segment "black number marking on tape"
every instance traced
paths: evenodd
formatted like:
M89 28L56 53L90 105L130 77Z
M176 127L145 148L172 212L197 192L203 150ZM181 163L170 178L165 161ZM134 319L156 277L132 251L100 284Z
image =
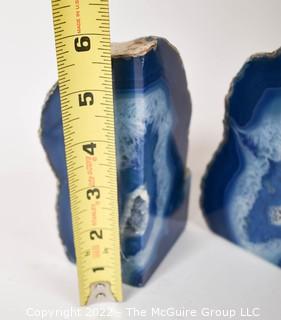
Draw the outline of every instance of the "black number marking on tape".
M91 189L87 190L87 199L90 200L91 200L94 195L96 199L99 199L101 195L100 192L101 191L97 188L93 188L95 189Z
M87 36L83 36L81 37L77 37L74 39L74 43L75 49L77 52L85 52L90 50L91 48L91 41L89 37Z
M81 94L78 95L79 105L80 107L89 106L93 105L94 103L94 95L90 92L85 92L83 95Z
M84 151L90 155L94 156L95 154L95 150L97 147L98 146L94 143L90 143L90 144L83 145L83 151Z
M90 238L91 240L95 240L96 238L101 239L103 239L103 230L98 230L100 231L94 230L90 232Z

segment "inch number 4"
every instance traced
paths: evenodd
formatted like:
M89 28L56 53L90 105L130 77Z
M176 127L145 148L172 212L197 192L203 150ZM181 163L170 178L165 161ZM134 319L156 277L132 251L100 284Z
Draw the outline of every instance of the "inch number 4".
M88 153L89 155L94 156L95 154L95 150L97 147L97 145L96 144L92 142L93 143L86 144L82 146L84 152Z

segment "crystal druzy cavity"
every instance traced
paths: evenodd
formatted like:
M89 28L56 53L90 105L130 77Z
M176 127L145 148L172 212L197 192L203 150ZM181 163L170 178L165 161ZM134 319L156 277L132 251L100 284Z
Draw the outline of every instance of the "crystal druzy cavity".
M187 208L190 178L190 173L185 171L188 143L188 132L191 113L191 105L183 66L178 52L164 39L152 37L112 46L112 59L116 140L120 219L123 281L127 283L139 286L144 284L184 229L187 217ZM63 138L59 90L57 86L51 92L42 115L42 130L41 139L49 160L59 180L59 191L57 207L60 235L70 260L75 260L69 197Z
M253 57L246 63L233 82L231 90L226 102L225 130L224 139L208 168L202 184L202 207L210 227L219 234L271 262L281 267L281 50L270 54L259 55Z

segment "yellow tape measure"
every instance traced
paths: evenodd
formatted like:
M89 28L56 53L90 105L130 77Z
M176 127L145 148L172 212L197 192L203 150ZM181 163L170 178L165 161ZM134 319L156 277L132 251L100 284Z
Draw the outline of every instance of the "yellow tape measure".
M117 186L115 142L111 58L108 0L52 0L53 15L62 110L64 136L74 236L80 292L80 299L81 305L87 304L91 296L91 302L104 298L118 301L122 301L122 288L120 258L120 249Z

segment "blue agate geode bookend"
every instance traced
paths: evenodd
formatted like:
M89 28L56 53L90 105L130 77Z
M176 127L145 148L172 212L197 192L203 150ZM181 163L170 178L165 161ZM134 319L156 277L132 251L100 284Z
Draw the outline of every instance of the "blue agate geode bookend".
M187 218L187 210L190 182L190 174L186 167L189 125L191 116L191 102L182 61L177 50L164 39L152 37L121 44L112 45L112 62L116 139L120 221L121 247L123 281L134 286L143 286L184 229ZM42 113L41 126L41 140L49 161L59 181L59 191L57 205L59 233L70 260L75 261L71 216L63 136L59 89L56 85L49 95Z
M201 204L206 219L211 229L217 233L261 257L281 267L281 49L273 53L256 55L250 58L233 81L229 94L226 99L226 106L224 124L224 138L208 168L202 183L202 193Z

